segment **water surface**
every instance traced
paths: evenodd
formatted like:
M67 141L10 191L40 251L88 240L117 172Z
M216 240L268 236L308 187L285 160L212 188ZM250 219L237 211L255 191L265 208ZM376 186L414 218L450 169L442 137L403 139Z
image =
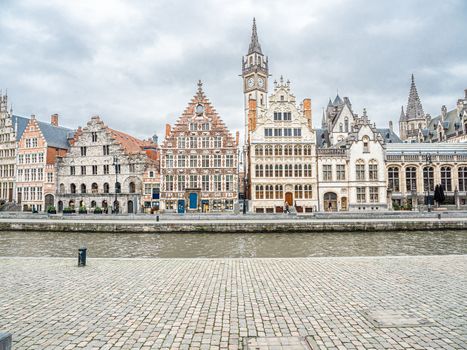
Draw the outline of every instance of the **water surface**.
M413 232L334 233L293 233L203 234L172 233L168 234L143 233L139 234L105 233L19 232L0 232L0 256L45 257L76 257L78 247L87 246L89 257L107 257L176 258L271 257L379 256L392 255L430 255L467 254L467 231L411 231Z

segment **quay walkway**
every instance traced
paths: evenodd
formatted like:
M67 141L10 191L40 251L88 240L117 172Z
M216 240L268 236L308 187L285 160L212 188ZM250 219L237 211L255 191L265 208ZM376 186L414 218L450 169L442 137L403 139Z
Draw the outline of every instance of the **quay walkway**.
M441 256L338 258L209 259L89 259L87 267L76 267L76 259L58 258L0 258L1 279L0 288L0 329L13 333L13 349L309 349L467 349L467 279L467 255Z

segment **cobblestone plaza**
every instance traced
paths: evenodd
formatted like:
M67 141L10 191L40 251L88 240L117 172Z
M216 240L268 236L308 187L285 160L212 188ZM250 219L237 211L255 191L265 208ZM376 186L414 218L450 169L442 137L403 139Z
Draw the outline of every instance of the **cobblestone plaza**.
M75 259L53 258L0 258L2 281L0 285L0 330L12 332L14 349L149 349L153 348L174 349L299 349L306 348L333 349L463 349L467 347L467 280L467 255L451 256L336 258L253 259L89 259L87 267L77 268Z

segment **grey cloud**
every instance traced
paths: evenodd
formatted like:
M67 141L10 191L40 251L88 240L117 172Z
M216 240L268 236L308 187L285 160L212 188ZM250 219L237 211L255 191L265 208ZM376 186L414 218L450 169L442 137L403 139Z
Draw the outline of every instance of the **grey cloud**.
M91 115L99 114L109 126L146 138L156 130L161 137L164 123L174 123L196 91L196 81L202 78L207 94L226 123L233 130L242 129L243 119L242 83L240 78L241 58L248 48L252 17L256 15L260 40L264 53L268 55L273 80L282 74L290 79L297 99L312 98L315 125L320 125L321 109L336 92L350 97L358 114L366 107L372 119L379 125L386 125L389 119L397 120L401 105L406 104L411 72L415 73L425 112L437 114L442 103L452 107L467 85L466 46L462 44L467 7L465 1L457 0L441 2L431 1L293 1L285 8L282 2L240 0L232 3L213 1L119 1L94 3L87 0L75 2L21 0L2 2L6 22L0 23L0 87L7 88L16 113L26 115L34 113L44 120L55 111L62 115L61 122L69 126L84 125Z

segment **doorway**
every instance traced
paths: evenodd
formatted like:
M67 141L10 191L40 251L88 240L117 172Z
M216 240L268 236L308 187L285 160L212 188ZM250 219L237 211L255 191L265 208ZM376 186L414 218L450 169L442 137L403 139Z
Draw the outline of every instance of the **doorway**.
M332 192L328 192L324 194L324 210L327 211L337 211L337 197L336 193Z
M294 205L293 204L293 196L292 192L286 192L285 195L285 202L290 206Z
M128 203L128 212L129 214L133 214L134 212L134 206L133 201L129 200Z

